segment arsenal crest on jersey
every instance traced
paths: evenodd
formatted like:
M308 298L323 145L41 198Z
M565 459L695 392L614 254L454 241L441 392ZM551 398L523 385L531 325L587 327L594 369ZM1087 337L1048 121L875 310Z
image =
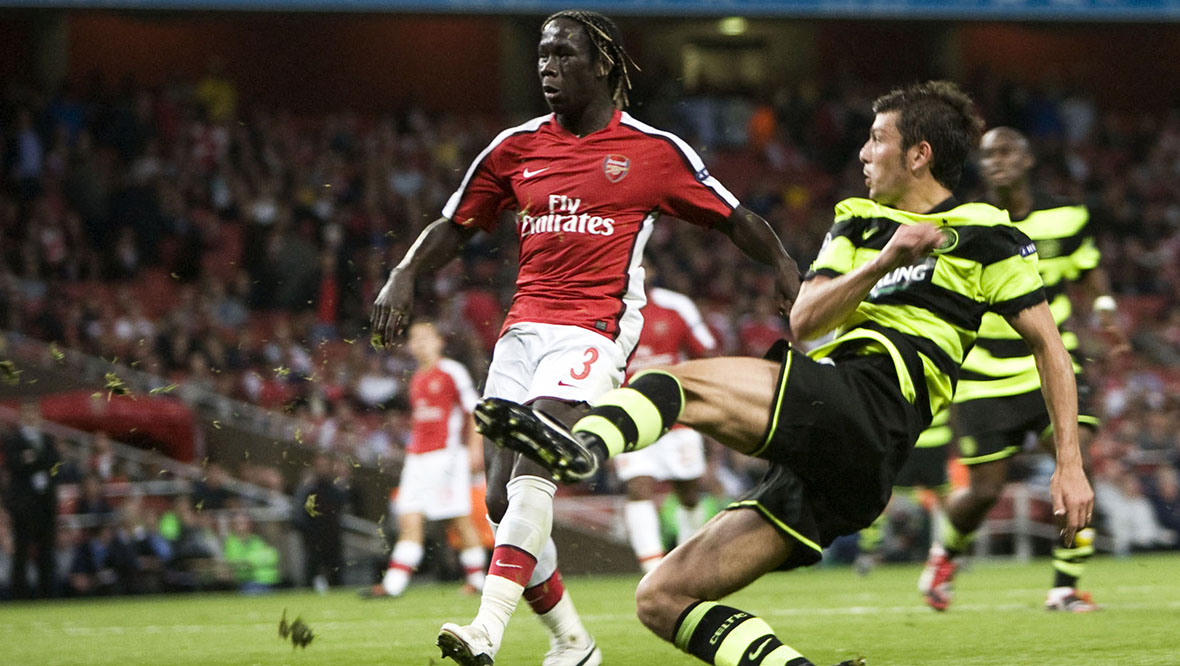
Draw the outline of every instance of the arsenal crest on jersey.
M619 182L626 176L629 171L630 165L630 159L625 156L617 154L610 154L604 159L603 168L606 177L610 182L615 183Z

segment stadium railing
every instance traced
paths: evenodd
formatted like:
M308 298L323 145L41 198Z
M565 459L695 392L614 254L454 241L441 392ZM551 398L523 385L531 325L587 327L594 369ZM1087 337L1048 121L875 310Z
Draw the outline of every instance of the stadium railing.
M49 370L68 370L74 372L80 382L101 385L114 367L120 380L131 393L146 394L163 391L173 387L169 392L206 417L232 423L243 429L265 437L276 439L294 440L300 423L292 417L223 395L202 387L189 385L175 387L168 379L83 353L69 348L57 347L14 331L6 330L0 333L7 341L7 355L23 364Z
M285 570L296 572L302 571L303 556L297 533L290 524L296 512L305 510L292 496L228 476L222 485L233 494L254 504L241 509L210 511L221 537L228 533L229 521L234 512L243 511L257 524L271 523L281 528L283 535L282 543L275 545L282 555ZM111 441L112 450L117 459L134 461L143 469L167 473L173 479L109 484L104 496L116 499L138 495L142 497L171 497L192 491L190 484L204 478L204 471L200 466L185 463L117 441ZM375 522L350 514L341 516L341 525L344 531L345 562L362 562L385 557L386 549L381 529ZM41 428L45 433L86 449L93 449L93 435L52 421L42 421ZM101 521L97 516L65 513L58 516L58 527L83 528L99 525ZM0 425L12 425L19 422L19 412L0 403ZM69 500L78 494L75 487L61 489L61 499Z
M1060 528L1056 523L1043 520L1042 516L1052 516L1052 498L1049 488L1025 483L1009 483L1005 489L999 506L1009 506L1011 511L1000 511L1001 518L994 511L977 533L974 546L974 554L978 557L996 557L997 537L1010 537L1012 546L1011 557L1022 562L1030 560L1037 552L1035 540L1040 539L1053 544L1058 543ZM1095 541L1096 549L1103 552L1113 552L1113 542L1107 535L1099 534Z

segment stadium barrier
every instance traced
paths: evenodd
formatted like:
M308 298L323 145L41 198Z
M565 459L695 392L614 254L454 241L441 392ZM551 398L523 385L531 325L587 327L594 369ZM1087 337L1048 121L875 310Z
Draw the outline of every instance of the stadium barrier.
M161 394L173 395L206 418L225 423L232 422L239 427L265 438L285 440L294 440L299 427L299 421L287 415L223 395L202 387L190 385L179 386L165 378L135 369L127 365L92 356L69 348L60 347L24 335L16 331L6 330L0 333L6 342L5 347L7 355L26 367L32 367L51 372L69 372L73 381L79 383L102 385L109 383L108 376L113 372L122 383L123 389L132 394L146 395Z
M227 476L223 483L224 487L233 494L255 504L243 508L207 512L213 519L218 535L224 537L229 531L229 520L235 512L244 512L261 528L269 526L280 535L279 543L272 544L280 550L283 571L294 581L302 577L303 551L297 530L290 524L296 512L305 510L292 496ZM132 482L117 482L104 484L104 497L114 500L116 505L128 497L156 498L156 503L192 491L191 483L201 480L205 476L202 466L185 463L117 441L111 441L112 449L116 459L133 461L143 469L169 475L173 479ZM345 562L355 563L358 570L349 583L368 584L366 564L375 560L384 561L388 551L381 527L375 522L350 514L343 514L341 520L344 536ZM93 448L93 435L46 419L40 426L44 432L85 450ZM98 516L63 512L58 515L58 528L81 529L100 525L104 520ZM59 489L59 501L66 509L78 494L77 486L64 483ZM0 404L0 425L13 425L19 423L19 411Z
M1020 562L1027 562L1037 554L1035 540L1040 539L1052 544L1058 544L1060 528L1052 519L1052 499L1049 488L1022 483L1010 483L1006 487L997 508L993 510L977 534L973 552L976 557L997 557L996 546L999 537L1010 537L1012 544L1011 557ZM1113 542L1108 536L1099 534L1095 541L1096 549L1103 552L1113 552Z

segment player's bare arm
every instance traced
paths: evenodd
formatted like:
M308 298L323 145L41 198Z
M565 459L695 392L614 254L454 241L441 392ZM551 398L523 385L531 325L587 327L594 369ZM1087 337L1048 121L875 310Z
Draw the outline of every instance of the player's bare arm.
M790 312L800 289L799 271L795 260L787 253L780 239L766 220L743 206L737 206L719 229L724 233L749 257L775 270L776 288L780 310L784 315Z
M1071 545L1076 532L1089 524L1092 516L1094 495L1083 469L1083 462L1078 439L1076 382L1071 359L1065 348L1047 303L1042 302L1007 318L1012 327L1022 336L1035 358L1044 396L1052 424L1057 463L1051 486L1055 514L1064 518L1063 536L1066 546Z
M444 266L456 257L465 243L475 233L475 229L461 226L445 218L440 218L424 229L398 265L393 269L374 302L371 318L371 329L374 344L388 348L396 338L402 335L408 322L412 304L415 279L421 275L430 273Z
M846 274L833 278L817 276L803 284L791 315L791 330L800 341L817 338L839 326L852 314L877 282L890 271L900 266L908 265L926 255L942 242L942 234L935 225L919 224L900 227L876 258Z

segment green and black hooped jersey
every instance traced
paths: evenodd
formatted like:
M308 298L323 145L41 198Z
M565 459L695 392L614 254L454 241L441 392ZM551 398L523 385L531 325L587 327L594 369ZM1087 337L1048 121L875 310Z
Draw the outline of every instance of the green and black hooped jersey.
M915 444L915 448L932 448L949 445L953 438L953 430L949 421L949 409L944 409L935 413L929 427L921 433Z
M1045 300L1035 250L1030 240L1010 223L1006 212L984 203L957 204L952 198L927 214L905 212L858 197L837 203L834 223L805 280L818 275L837 277L873 260L903 224L934 223L943 229L945 241L935 252L912 265L897 268L880 279L850 317L837 329L835 339L809 352L816 359L846 353L888 353L894 361L903 395L917 407L927 423L952 400L962 361L974 345L984 314L1011 315Z
M1078 340L1075 334L1064 327L1073 312L1066 289L1067 285L1098 265L1100 254L1088 228L1089 214L1084 205L1065 205L1037 195L1031 214L1012 223L1035 243L1038 256L1038 268L1052 313L1066 347L1074 358L1075 374L1082 370L1077 356ZM1033 355L1018 334L1002 317L989 313L984 318L976 345L964 362L957 392L954 399L956 403L983 398L1014 396L1040 389L1040 381Z

